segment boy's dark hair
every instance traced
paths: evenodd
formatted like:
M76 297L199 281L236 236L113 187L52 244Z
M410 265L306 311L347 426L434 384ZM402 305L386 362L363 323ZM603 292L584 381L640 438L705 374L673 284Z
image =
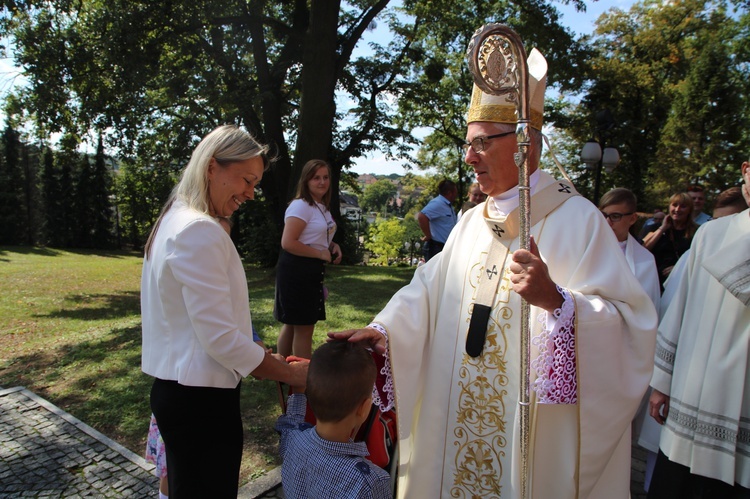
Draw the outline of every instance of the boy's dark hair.
M371 396L377 373L377 369L372 354L359 344L346 341L331 341L322 345L313 353L308 370L306 391L307 399L317 420L325 422L338 422L353 412L362 401Z

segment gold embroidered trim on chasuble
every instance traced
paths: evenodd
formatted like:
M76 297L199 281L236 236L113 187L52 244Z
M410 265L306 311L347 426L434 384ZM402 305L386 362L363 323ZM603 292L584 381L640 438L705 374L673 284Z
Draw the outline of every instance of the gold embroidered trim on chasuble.
M502 268L496 270L502 275L489 323L483 352L479 357L473 358L463 351L461 365L458 371L458 387L459 393L452 436L446 450L455 449L453 485L450 491L451 497L482 498L501 497L501 481L509 482L509 476L502 480L505 474L510 472L510 464L513 426L517 396L517 386L511 382L508 372L510 334L513 311L510 301L512 285L509 278L509 271L501 261ZM473 265L471 272L475 296L478 277L485 271L484 264L488 252L483 252L479 255L480 261ZM469 318L476 296L466 304Z

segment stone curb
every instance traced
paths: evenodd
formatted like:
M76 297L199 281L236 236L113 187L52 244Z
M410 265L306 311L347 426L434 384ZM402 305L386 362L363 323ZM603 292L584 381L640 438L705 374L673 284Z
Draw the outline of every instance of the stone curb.
M281 468L280 466L271 470L262 476L248 483L239 489L238 495L238 499L254 499L262 497L266 497L268 493L280 487L281 481Z

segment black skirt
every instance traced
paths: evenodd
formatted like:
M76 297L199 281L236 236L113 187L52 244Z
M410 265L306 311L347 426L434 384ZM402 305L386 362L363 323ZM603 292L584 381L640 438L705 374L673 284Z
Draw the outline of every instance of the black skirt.
M320 259L296 256L281 249L276 271L276 283L274 313L274 318L283 324L298 325L314 325L317 321L326 319L323 286L325 270L325 262Z

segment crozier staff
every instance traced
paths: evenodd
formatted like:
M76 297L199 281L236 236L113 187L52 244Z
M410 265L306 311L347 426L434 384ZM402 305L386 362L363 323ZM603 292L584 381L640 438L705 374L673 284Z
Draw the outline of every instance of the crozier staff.
M531 305L530 497L628 498L630 482L630 424L651 375L656 317L654 306L631 272L611 230L595 206L576 194L572 186L539 170L546 62L536 49L528 57L531 130L528 157L531 197L530 250L519 250L518 179L515 104L500 96L488 95L475 86L469 110L464 160L473 168L478 183L488 198L482 205L466 212L451 234L443 251L416 271L411 283L398 292L367 328L329 334L333 337L367 342L386 357L393 383L377 394L383 407L395 402L399 415L399 497L417 498L486 497L520 497L520 432L518 414L520 371L521 297ZM470 340L469 327L483 280L493 286L485 330ZM487 58L502 57L502 46L488 47Z

